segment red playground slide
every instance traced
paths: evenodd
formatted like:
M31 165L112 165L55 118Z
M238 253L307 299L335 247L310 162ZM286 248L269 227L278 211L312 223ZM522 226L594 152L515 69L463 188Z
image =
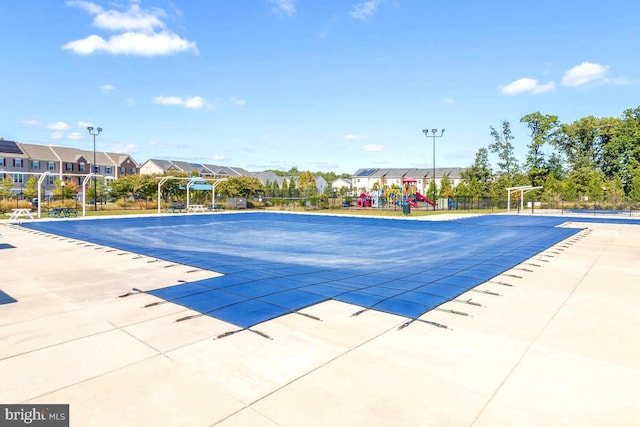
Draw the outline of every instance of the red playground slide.
M432 201L423 195L419 192L416 192L416 198L421 201L423 201L431 205L431 206L435 206L435 202Z

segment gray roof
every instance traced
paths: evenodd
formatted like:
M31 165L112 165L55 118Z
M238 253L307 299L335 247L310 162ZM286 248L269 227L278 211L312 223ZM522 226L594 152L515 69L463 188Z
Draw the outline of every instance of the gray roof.
M354 173L353 178L385 178L389 179L410 178L422 179L423 178L431 178L433 174L433 168L362 168L364 169L359 169ZM460 179L462 172L466 169L458 167L445 167L443 168L436 168L436 177L446 176L453 179Z

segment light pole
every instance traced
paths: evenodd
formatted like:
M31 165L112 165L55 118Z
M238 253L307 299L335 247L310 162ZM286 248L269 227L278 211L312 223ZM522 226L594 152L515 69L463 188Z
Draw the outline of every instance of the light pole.
M432 202L434 203L433 210L437 209L435 205L437 201L436 194L436 185L435 176L436 172L435 159L435 146L436 138L444 136L443 135L446 129L442 129L440 135L436 135L438 131L437 129L431 129L431 135L429 135L429 130L424 128L423 132L427 138L431 136L433 139L433 177L432 177L434 185L433 194L433 198Z
M66 183L65 183L64 179L62 179L60 184L61 188L62 206L63 208L64 206L64 200L65 194L64 192Z
M99 126L94 133L94 129L92 126L88 126L87 129L89 133L93 136L93 160L92 169L90 172L93 176L94 188L94 211L98 212L97 211L97 179L95 175L96 161L96 136L100 134L103 129Z

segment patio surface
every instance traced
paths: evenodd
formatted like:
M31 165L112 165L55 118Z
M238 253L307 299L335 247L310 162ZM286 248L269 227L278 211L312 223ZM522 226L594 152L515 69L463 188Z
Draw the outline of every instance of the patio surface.
M69 403L72 425L218 425L222 426L447 425L461 426L528 425L635 425L640 414L636 396L640 395L640 314L640 226L620 223L579 223L579 218L566 217L574 225L587 228L432 311L400 330L408 318L374 310L351 316L362 307L332 300L286 315L230 335L238 327L207 315L179 322L175 320L199 313L144 293L127 294L132 288L155 289L217 277L219 273L112 248L11 226L5 222L0 224L0 290L17 301L0 305L0 403Z

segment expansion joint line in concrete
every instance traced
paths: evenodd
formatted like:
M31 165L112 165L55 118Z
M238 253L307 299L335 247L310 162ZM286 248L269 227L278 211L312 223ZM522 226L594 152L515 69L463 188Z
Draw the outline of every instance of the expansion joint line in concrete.
M546 331L549 326L572 297L583 281L589 274L593 267L603 254L607 252L610 245L605 246L607 247L601 249L598 254L594 258L589 267L576 282L576 283L551 316L526 347L518 359L508 372L482 407L478 412L470 425L475 425L489 405L495 398L498 393L519 366L543 333ZM590 234L586 234L585 237L591 236Z

